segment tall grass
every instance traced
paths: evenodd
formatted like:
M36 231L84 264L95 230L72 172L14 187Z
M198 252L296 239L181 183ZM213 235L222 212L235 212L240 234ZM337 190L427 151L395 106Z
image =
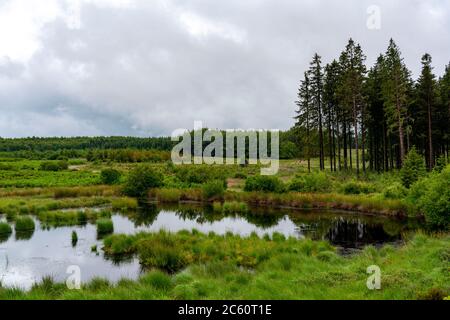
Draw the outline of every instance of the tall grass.
M25 216L21 217L17 217L15 221L15 230L18 232L26 231L30 231L35 230L35 225L34 221L31 217Z

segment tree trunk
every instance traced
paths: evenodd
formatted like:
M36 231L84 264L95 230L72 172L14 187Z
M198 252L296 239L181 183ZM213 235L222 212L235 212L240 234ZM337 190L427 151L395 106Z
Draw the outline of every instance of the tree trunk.
M433 153L432 134L432 127L431 106L429 100L428 102L427 110L428 114L428 141L429 163L429 169L430 171L433 169L434 165Z

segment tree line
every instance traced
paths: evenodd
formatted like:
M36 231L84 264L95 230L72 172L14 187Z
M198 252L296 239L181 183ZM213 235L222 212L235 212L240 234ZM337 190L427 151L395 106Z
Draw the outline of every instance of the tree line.
M431 54L424 54L421 61L423 68L418 79L414 81L409 70L405 64L399 48L391 38L386 52L378 57L375 65L368 70L365 63L366 58L360 45L351 39L338 58L324 66L318 53L313 56L309 69L304 72L298 91L295 129L298 134L298 143L303 145L303 155L308 159L308 168L311 169L310 160L318 152L321 170L325 170L325 159L329 159L329 167L331 171L355 169L358 174L367 170L386 171L401 167L407 153L414 147L425 158L427 167L431 171L439 157L449 158L450 125L450 64L446 66L444 75L439 78L433 73Z

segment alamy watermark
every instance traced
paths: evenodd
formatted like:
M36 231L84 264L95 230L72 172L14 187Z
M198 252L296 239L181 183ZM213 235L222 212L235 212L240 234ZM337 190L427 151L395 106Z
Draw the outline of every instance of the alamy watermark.
M173 149L171 155L172 161L175 165L188 164L224 164L228 165L241 164L241 165L248 164L252 165L261 164L261 175L274 175L278 173L279 167L279 130L240 130L236 129L220 130L204 129L201 121L195 121L193 133L186 129L177 129L172 134L172 141L179 142Z
M377 5L372 5L367 8L368 19L367 17L366 25L369 30L380 30L381 28L381 8Z
M368 289L371 290L380 290L381 288L381 270L379 266L376 265L372 265L367 268L367 274L371 274L368 278L366 284Z
M69 290L80 290L81 288L81 268L76 265L72 265L67 268L66 273L70 275L69 276L66 281L66 285Z

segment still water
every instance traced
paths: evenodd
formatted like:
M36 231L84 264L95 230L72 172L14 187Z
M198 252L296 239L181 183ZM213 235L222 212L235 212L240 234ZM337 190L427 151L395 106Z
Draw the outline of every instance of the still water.
M223 215L212 212L211 208L188 205L162 207L149 204L143 207L139 211L127 214L113 214L114 233L133 234L142 231L157 231L163 229L170 231L190 230L195 229L204 233L213 232L221 235L229 232L246 236L254 232L260 235L278 233L298 238L310 238L314 240L327 240L344 250L359 249L366 245L381 245L385 243L401 243L403 233L420 227L417 221L401 220L385 217L365 216L337 211L301 211L254 209L244 215ZM102 277L114 282L123 278L136 279L142 272L138 259L133 257L123 261L111 261L102 254L102 240L97 238L96 226L91 224L75 227L46 228L36 220L36 228L34 232L26 234L13 234L8 237L0 235L0 283L4 286L28 289L35 283L41 281L44 276L51 276L56 282L64 282L70 274L66 272L70 266L79 266L83 283L97 277ZM72 231L76 231L78 235L77 245L73 248L71 238ZM97 253L90 249L96 244L99 249ZM0 220L6 220L1 215Z

